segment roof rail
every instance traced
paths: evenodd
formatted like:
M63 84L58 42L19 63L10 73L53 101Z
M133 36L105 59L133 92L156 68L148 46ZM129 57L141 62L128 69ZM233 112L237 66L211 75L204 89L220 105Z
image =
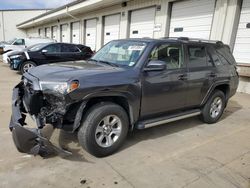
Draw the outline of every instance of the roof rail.
M184 41L203 42L210 43L218 45L224 45L224 43L222 41L214 40L203 39L197 38L181 37L164 37L160 39L170 39Z

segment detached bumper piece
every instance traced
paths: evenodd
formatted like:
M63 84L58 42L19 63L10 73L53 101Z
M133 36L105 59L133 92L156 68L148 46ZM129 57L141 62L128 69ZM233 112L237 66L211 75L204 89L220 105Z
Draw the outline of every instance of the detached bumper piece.
M9 127L12 133L13 140L18 151L24 153L26 153L35 155L39 155L43 157L47 157L56 154L65 157L69 155L71 155L71 153L55 146L46 138L42 136L39 129L33 128L28 128L24 127L25 123L25 116L26 118L25 112L26 114L22 101L22 93L20 87L22 86L22 82L13 89L12 102L12 115Z

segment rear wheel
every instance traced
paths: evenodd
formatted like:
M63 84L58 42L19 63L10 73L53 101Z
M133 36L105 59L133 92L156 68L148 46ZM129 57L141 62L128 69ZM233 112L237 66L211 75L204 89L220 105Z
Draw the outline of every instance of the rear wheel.
M29 70L30 69L37 66L36 65L34 62L30 61L27 61L23 63L20 68L21 73L23 74Z
M78 132L78 138L80 145L90 153L95 156L99 157L103 157L111 154L118 150L124 141L126 137L128 130L129 123L127 114L124 109L120 106L113 103L105 103L107 102L95 105L91 108L89 110L85 116L82 124Z
M226 102L225 95L222 91L218 90L215 90L204 106L202 110L202 113L201 118L205 123L209 123L209 124L217 122L221 116L224 110Z

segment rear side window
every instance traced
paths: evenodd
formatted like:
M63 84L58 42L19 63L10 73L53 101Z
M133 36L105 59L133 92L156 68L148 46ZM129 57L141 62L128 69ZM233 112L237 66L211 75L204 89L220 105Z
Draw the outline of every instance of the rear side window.
M78 48L74 45L63 44L61 47L63 49L60 51L68 53L70 52L72 53L76 52L80 52Z
M206 50L205 46L195 46L191 45L193 46L188 46L188 50L189 64L188 66L191 67L206 67L207 65L207 61Z

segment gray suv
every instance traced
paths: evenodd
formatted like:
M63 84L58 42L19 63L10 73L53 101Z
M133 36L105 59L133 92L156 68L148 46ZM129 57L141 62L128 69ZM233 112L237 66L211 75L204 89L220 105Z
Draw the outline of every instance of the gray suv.
M128 39L111 41L96 53L91 59L84 61L67 62L44 65L33 68L23 75L22 80L13 90L13 98L12 115L10 125L16 147L21 152L37 154L44 156L52 152L63 154L68 154L69 152L54 146L40 131L49 124L56 128L78 133L78 139L81 146L93 155L100 157L109 155L117 151L124 141L128 132L134 129L142 129L198 115L206 123L214 123L219 120L227 104L230 97L234 95L237 89L239 77L236 68L236 63L228 46L219 41L210 41L198 39L180 38L167 38L165 39ZM37 129L26 128L25 120L26 114L31 114L37 125Z

